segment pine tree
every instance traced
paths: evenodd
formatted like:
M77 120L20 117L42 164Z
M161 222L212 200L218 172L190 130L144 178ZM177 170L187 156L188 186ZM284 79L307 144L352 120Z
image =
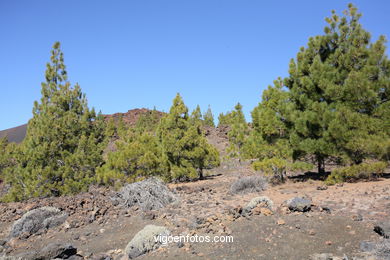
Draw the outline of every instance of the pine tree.
M198 123L197 125L193 125L189 127L184 136L182 140L181 140L183 144L187 144L183 148L182 157L187 159L190 163L190 167L196 169L197 175L195 176L190 175L192 171L187 177L193 178L198 176L200 180L204 178L204 169L211 169L215 167L219 166L220 162L219 158L219 154L215 147L208 143L202 132L201 125Z
M244 144L246 138L249 133L249 128L242 110L242 106L239 102L235 107L235 108L231 113L230 118L231 116L230 123L230 129L228 133L229 140L230 144L228 151L229 151L231 156L240 156L241 149Z
M210 105L209 105L207 110L203 115L204 125L212 127L215 127L214 118L214 116L211 109Z
M286 116L292 104L288 102L288 92L282 90L283 84L280 78L274 82L274 86L269 86L268 89L263 91L262 98L262 102L251 112L252 120L252 130L249 137L246 141L243 150L245 157L250 158L260 158L260 159L277 157L287 159L291 157L292 159L292 152L291 147L288 147L289 135L288 128L286 124ZM280 144L284 142L284 146Z
M290 99L294 106L290 113L289 122L285 122L291 128L291 135L290 139L294 149L294 157L298 158L308 154L315 156L319 172L324 172L324 162L330 156L341 158L343 163L360 163L366 158L382 158L388 156L390 127L389 122L390 107L389 103L390 69L390 64L385 52L385 39L382 35L377 41L371 44L369 32L364 30L359 22L361 15L351 3L344 16L340 17L332 10L332 16L326 19L328 26L324 28L325 34L310 38L307 48L302 47L297 56L296 60L291 60L290 64L289 75L284 82L290 93Z
M113 139L111 138L116 138L118 137L118 133L116 123L114 118L112 116L111 119L110 117L106 123L105 134L106 138Z
M201 110L199 105L197 105L197 106L192 112L189 119L190 123L190 124L194 125L195 124L201 124L202 120L202 115Z
M135 127L138 131L143 132L153 132L156 130L161 117L158 111L157 111L155 107L153 110L149 111L148 111L140 116L136 123Z
M118 136L119 137L124 136L128 133L129 127L125 122L122 113L117 120L116 123L116 132Z
M162 148L155 135L150 132L141 133L135 129L129 129L125 135L120 137L120 138L116 143L117 148L116 151L109 153L107 161L103 166L97 169L97 179L100 184L111 185L118 187L124 183L137 181L150 176L159 176L165 179L169 179L168 172L168 162Z
M8 145L9 147L8 141L6 137L2 137L4 138L0 138L0 183L4 178L4 172L7 167L8 167L9 160Z
M184 141L188 146L192 148L185 151L184 153L186 157L191 158L194 168L197 169L199 179L204 179L203 169L210 169L220 165L219 154L215 147L208 143L203 133L202 128L205 122L202 118L201 110L198 104L196 108L192 113L189 120L189 127L184 138L182 139L188 139Z
M191 179L199 177L199 178L203 178L203 169L210 168L219 165L219 156L217 151L215 148L208 144L203 135L199 121L197 121L193 124L191 124L188 114L188 110L179 94L177 94L174 100L171 108L169 114L162 118L157 133L169 162L170 168L170 179L175 180Z
M16 162L16 160L18 157L20 149L20 145L11 142L10 144L7 139L8 138L0 138L0 183L6 181L7 175L7 173L11 171L15 166Z
M220 113L218 117L218 127L225 126L231 126L233 122L233 112L231 111L224 114L225 113Z
M293 162L293 150L289 141L289 130L286 121L288 118L288 113L291 108L292 104L289 100L289 93L283 90L283 83L280 78L274 82L274 86L270 86L263 92L262 101L252 112L252 117L253 129L244 144L242 149L243 157L250 159L259 159L252 164L254 168L274 177L276 181L284 181L288 171L297 170L310 170L312 165L302 162Z
M8 172L6 178L11 185L11 190L7 196L7 200L19 200L31 197L59 195L78 192L87 189L88 185L95 181L95 168L102 163L101 153L102 154L104 135L104 124L102 115L96 115L95 111L88 108L86 98L77 84L72 88L67 78L67 74L62 51L60 49L60 43L56 42L53 47L51 58L47 66L45 75L46 81L42 83L41 91L42 95L40 102L35 101L33 111L33 118L29 121L26 136L21 146L21 152L17 159L17 166Z

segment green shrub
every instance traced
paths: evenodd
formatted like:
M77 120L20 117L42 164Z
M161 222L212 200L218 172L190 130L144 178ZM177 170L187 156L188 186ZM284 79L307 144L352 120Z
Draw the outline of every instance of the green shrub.
M275 177L283 181L286 176L287 165L287 161L286 160L274 157L275 158L269 158L254 162L252 166L253 166L254 169L258 171L262 171L265 175Z
M271 158L267 158L259 161L255 161L252 165L254 169L263 172L266 176L271 176L274 180L283 182L285 179L288 171L308 171L313 169L313 165L309 163L299 161L295 162L291 162L288 160L276 157Z
M116 142L117 150L108 154L107 163L97 169L97 180L99 184L108 185L112 185L118 188L120 186L127 182L132 182L151 176L160 176L164 177L168 171L168 163L161 146L155 136L149 133L139 134L130 129L127 138Z
M383 162L376 162L372 163L362 163L362 164L339 168L332 171L331 175L328 176L326 180L326 184L331 185L336 183L345 182L349 182L354 181L360 179L371 179L376 176L383 174L383 173L387 166L387 163Z

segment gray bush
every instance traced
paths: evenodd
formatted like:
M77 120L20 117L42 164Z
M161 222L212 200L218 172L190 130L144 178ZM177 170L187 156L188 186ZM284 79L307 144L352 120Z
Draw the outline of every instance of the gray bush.
M118 191L112 199L117 201L121 204L126 207L139 206L143 210L154 210L162 208L171 203L177 200L176 196L174 195L162 181L156 178L150 178L143 181L125 185L119 192Z
M147 225L142 230L137 233L134 237L128 244L125 249L125 252L129 259L133 259L146 253L154 250L161 246L162 242L158 238L158 236L168 236L170 233L168 229L164 227L160 226L151 225Z
M267 189L268 183L267 179L261 176L250 176L248 177L244 177L239 179L232 184L230 189L231 193L236 194L241 194L253 192L258 192L263 191Z
M42 207L27 212L18 220L14 223L11 229L10 236L12 237L16 237L24 233L26 233L30 235L35 233L49 229L59 225L63 224L68 216L66 213L62 212L58 209L53 207Z
M260 196L262 197L257 197L252 199L243 209L243 213L244 215L249 213L249 212L260 204L261 206L269 209L272 210L274 205L272 200L265 196Z

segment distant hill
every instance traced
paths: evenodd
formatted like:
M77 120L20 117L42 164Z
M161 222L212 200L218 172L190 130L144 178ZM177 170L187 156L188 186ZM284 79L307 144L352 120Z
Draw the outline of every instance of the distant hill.
M148 113L149 113L153 110L145 109L147 108L142 108L140 109L136 109L128 110L128 111L124 113L120 113L110 114L104 115L105 119L108 120L111 118L114 118L114 120L117 120L122 117L124 123L130 126L134 126L138 120L141 115ZM163 112L157 111L160 117L161 117L165 114Z
M27 124L24 124L22 125L4 130L0 131L0 138L7 137L9 142L13 142L18 143L22 142L26 134L27 126Z
M124 113L120 113L110 114L104 115L105 119L107 120L111 118L118 119L122 117L124 122L128 125L133 126L137 121L141 115L150 112L151 110L144 108L140 108L142 109L136 109L128 110L128 111ZM13 142L18 143L22 142L25 136L26 136L27 124L24 124L19 126L0 131L0 138L5 137L7 137L9 142ZM161 116L165 113L158 111L159 115Z

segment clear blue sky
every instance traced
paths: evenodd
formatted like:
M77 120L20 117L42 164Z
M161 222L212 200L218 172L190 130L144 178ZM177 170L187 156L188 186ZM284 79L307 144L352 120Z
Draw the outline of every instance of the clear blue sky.
M191 110L199 103L203 111L210 104L215 116L232 109L239 100L243 105L246 116L250 120L250 112L260 100L262 91L279 76L286 76L289 60L295 56L300 46L306 45L308 37L323 33L324 19L333 8L339 13L346 8L349 1L332 0L322 1L196 0L78 1L35 1L0 0L0 130L26 123L31 116L33 101L40 99L40 84L44 79L45 65L49 58L52 45L56 40L61 42L71 84L78 82L88 98L89 104L104 113L124 112L130 109L144 107L168 111L175 94L179 91ZM363 14L362 23L367 30L371 32L375 41L381 33L388 38L390 34L390 1L352 1Z

